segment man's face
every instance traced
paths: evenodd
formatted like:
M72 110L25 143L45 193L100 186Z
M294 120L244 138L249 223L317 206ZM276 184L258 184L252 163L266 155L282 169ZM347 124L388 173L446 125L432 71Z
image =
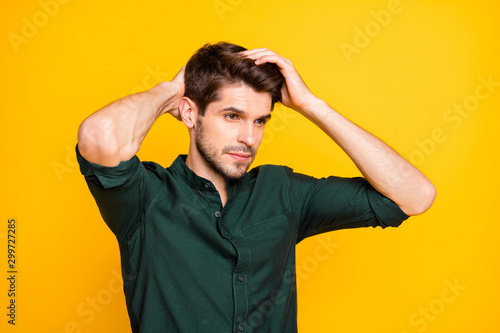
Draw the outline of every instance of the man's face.
M206 109L204 116L198 118L195 133L195 139L197 150L210 167L227 179L238 179L244 175L253 161L264 134L264 126L271 116L271 97L270 93L257 92L245 85L238 86L228 86L219 91L220 100L209 104Z

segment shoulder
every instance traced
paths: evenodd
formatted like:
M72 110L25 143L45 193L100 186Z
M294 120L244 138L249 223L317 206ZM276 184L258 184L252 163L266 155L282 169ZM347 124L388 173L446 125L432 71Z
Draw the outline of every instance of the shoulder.
M280 165L265 164L256 167L250 170L247 175L251 178L271 178L275 177L287 179L289 178L289 175L293 173L293 169L286 166Z

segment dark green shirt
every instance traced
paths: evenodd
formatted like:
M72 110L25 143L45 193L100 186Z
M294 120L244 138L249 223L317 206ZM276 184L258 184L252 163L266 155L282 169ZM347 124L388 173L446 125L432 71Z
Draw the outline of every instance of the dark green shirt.
M186 156L180 155L168 169L151 162L140 162L137 156L114 167L104 167L85 161L76 148L81 170L96 201L103 218L119 242L126 303L133 332L151 333L168 332L216 332L297 332L297 305L295 271L295 245L306 237L333 230L358 227L399 226L407 217L395 203L379 193L363 178L345 178L331 177L319 179L296 173L284 166L265 165L252 169L240 180L227 182L228 200L223 207L218 193L212 182L198 176L185 165Z

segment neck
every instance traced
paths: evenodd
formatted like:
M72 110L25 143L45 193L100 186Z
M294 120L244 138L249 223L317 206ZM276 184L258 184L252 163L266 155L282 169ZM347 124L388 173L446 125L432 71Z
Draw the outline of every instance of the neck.
M191 170L197 175L206 179L210 180L214 185L219 193L220 198L223 206L225 205L228 196L227 192L226 183L226 179L221 175L215 171L199 153L195 147L193 150L193 145L191 145L189 151L186 161L186 164L190 170Z

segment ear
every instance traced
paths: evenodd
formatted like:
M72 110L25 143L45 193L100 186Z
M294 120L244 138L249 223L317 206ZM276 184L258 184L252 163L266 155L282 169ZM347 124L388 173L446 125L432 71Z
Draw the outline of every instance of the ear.
M193 128L195 126L198 115L198 108L194 102L190 99L189 98L184 96L180 101L179 106L179 108L180 116L186 127L189 129Z

